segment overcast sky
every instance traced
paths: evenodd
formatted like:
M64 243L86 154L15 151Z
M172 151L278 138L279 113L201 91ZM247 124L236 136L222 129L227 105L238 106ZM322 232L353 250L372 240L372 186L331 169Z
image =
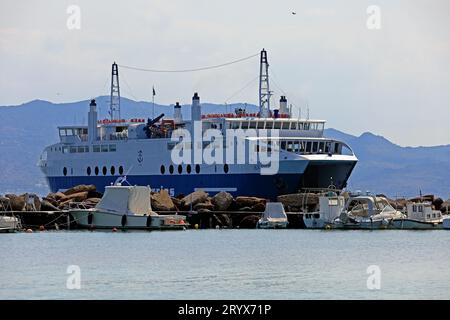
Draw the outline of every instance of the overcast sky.
M450 143L450 2L445 0L367 1L363 0L333 1L310 1L178 0L114 1L56 1L42 0L36 1L0 0L0 105L14 105L37 99L59 102L77 101L108 93L111 63L147 68L168 69L185 69L219 64L258 53L263 47L267 49L272 77L271 88L277 98L284 91L292 103L306 115L306 103L310 109L310 117L328 120L327 126L358 135L366 131L380 134L401 145L433 145ZM151 86L155 86L157 103L167 104L176 102L189 103L194 91L198 91L202 100L215 103L247 102L256 104L258 100L257 82L253 80L246 90L231 97L259 74L258 57L244 62L223 68L192 73L148 73L119 68L122 95L137 100L151 100ZM380 29L369 29L367 7L376 4L381 10ZM80 29L69 29L67 7L78 4L80 11Z

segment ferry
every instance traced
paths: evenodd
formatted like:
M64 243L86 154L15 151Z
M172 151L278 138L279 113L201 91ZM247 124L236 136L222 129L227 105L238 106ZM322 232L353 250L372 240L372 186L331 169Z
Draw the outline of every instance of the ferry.
M151 186L153 190L167 189L171 195L188 194L199 189L212 193L226 190L234 195L256 196L275 200L278 195L298 192L301 188L327 188L331 185L339 189L344 188L358 160L350 146L342 141L324 137L325 120L294 117L285 96L280 96L279 105L271 108L270 102L272 93L269 89L269 79L267 53L263 48L260 58L259 112L251 113L243 109L236 109L233 113L215 114L203 114L199 93L193 93L190 119L183 119L180 103L174 105L172 118L162 114L152 119L121 119L120 114L120 94L117 64L113 64L109 119L98 119L96 100L90 101L87 125L59 126L59 141L44 148L38 163L52 192L63 190L79 184L94 184L100 192L124 177L132 185ZM237 151L232 160L212 164L199 161L178 164L173 161L173 150L177 144L171 135L178 129L184 129L194 134L196 122L202 134L211 128L222 132L224 138L227 130L251 129L258 134L263 131L275 129L279 134L265 138L245 137L246 157L244 163L237 161ZM270 153L276 144L278 155L277 172L270 174L263 173L264 164L250 162L248 154L252 148L260 148ZM199 147L205 149L212 145L221 146L225 154L228 142L225 137L219 145L217 141L203 141ZM193 148L192 143L186 142L186 148Z

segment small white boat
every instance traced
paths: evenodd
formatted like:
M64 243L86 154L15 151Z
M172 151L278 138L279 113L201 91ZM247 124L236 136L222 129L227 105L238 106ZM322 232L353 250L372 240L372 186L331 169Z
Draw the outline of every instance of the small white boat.
M126 186L117 185L105 187L105 192L102 198L95 208L89 209L73 209L68 210L79 227L95 229L132 229L155 230L184 230L187 226L186 217L182 215L159 215L151 210L150 195L150 188L146 186Z
M270 229L287 228L288 222L287 216L284 209L283 204L279 202L268 202L266 205L265 210L262 216L259 220L257 224L257 228L262 229Z
M403 229L443 229L443 217L442 213L438 210L433 210L431 202L419 202L411 203L407 203L406 208L407 216L393 221L394 228Z
M13 216L9 216L3 215L1 216L0 217L0 232L2 233L6 233L18 231L20 228L20 221L17 217Z
M324 194L319 196L319 210L314 212L308 212L303 214L303 220L307 229L324 229L328 225L332 223L340 214L344 208L345 204L345 199L343 196L339 196L336 192L328 192Z

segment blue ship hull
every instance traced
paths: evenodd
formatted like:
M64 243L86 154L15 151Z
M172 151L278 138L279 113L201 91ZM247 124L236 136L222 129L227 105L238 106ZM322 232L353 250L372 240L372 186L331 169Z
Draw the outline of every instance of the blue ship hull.
M192 193L195 189L217 189L224 189L229 192L234 196L242 195L263 197L268 199L275 200L278 195L298 192L302 188L328 188L332 182L339 189L344 188L356 162L342 162L338 164L328 164L319 162L315 163L311 163L303 173L293 174L261 175L259 173L251 174L216 174L210 175L202 174L180 175L129 175L126 177L129 184L134 185L149 185L154 191L162 188L168 189L171 194L175 195ZM117 180L118 176L61 176L59 177L47 177L48 183L53 193L59 190L64 190L79 184L92 184L96 186L98 191L103 192L105 186L111 185ZM330 181L330 177L333 177L333 181ZM219 192L214 190L211 193Z

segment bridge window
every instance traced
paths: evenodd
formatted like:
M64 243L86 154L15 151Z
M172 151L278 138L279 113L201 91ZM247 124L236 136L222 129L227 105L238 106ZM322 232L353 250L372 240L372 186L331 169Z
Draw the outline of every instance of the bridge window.
M69 153L76 153L77 152L77 148L75 147L70 147L69 151L71 152Z
M109 145L109 152L115 152L116 150L116 145L112 144L113 145Z
M283 123L279 121L275 121L274 124L274 129L280 129L282 124Z
M101 150L99 145L94 145L93 148L93 152L100 152L100 150Z
M124 170L123 166L120 166L119 169L119 173L121 176L122 174L123 176Z
M311 141L308 141L306 145L306 150L304 151L308 152L311 152L311 145L312 145Z
M319 153L323 153L324 151L324 142L320 142L319 145Z
M101 148L101 152L108 152L108 145L102 145Z
M290 122L283 122L282 127L282 129L289 129Z

